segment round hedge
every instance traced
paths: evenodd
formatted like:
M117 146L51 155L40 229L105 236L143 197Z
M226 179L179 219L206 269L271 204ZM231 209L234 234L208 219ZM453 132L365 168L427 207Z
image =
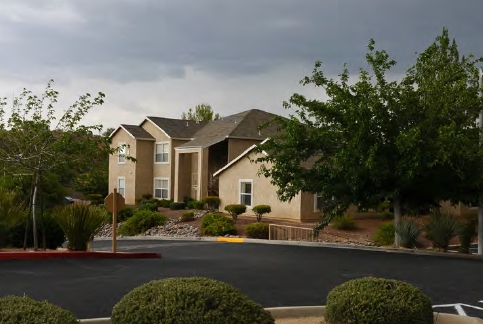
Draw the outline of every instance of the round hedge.
M0 324L74 324L79 322L72 313L46 301L37 301L27 297L7 296L0 298Z
M208 278L194 277L190 278L170 278L149 282L134 289L123 297L113 308L111 319L113 324L142 324L146 323L173 324L223 324L227 323L234 324L273 324L274 320L270 313L264 310L262 306L253 301L228 284Z
M400 281L389 279L367 277L351 280L336 287L328 294L327 299L325 315L326 320L330 323L345 324L353 323L364 324L385 324L389 323L394 324L433 324L433 313L431 300L418 289L412 285Z

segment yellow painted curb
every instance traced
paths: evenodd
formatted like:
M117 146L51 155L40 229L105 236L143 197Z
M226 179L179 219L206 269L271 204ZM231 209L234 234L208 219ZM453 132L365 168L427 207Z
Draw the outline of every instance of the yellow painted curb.
M220 242L224 242L239 243L243 243L244 241L244 239L242 238L230 238L220 237L216 239L218 240L216 241Z

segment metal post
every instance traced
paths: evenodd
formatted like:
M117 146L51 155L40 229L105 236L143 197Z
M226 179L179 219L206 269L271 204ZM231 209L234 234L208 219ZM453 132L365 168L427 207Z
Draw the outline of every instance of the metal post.
M117 188L114 188L112 215L113 219L112 220L112 227L113 225L112 234L112 252L115 253L116 253L116 248L117 226Z
M483 193L480 193L479 201L478 214L478 253L479 255L483 255ZM482 106L479 115L480 140L480 146L483 142L483 108ZM480 72L480 77L479 81L480 91L480 97L482 97L483 95L483 74L481 69Z

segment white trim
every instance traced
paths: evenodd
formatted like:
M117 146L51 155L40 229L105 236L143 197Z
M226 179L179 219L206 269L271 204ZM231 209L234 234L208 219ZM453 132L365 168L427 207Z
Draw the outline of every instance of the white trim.
M171 142L169 141L158 141L160 142L155 142L154 149L154 164L166 164L164 165L170 164L171 156ZM158 144L168 145L168 149L167 154L168 154L168 158L166 162L156 162L157 146Z
M213 175L214 177L217 176L224 171L230 167L246 155L255 148L258 144L254 144L251 146L242 153L227 164L222 168L214 173ZM266 154L263 150L263 154L267 155L269 154Z
M119 127L112 132L109 136L109 138L112 138L115 133L120 129L122 129L132 138L136 140L142 140L151 141L155 141L155 139L153 138L140 138L142 137L137 138L124 127L121 124Z
M119 190L120 192L119 180L124 180L124 186L123 191L124 189L124 194L120 194L125 198L126 194L126 180L124 176L118 176L117 179L117 183L116 187L117 187L119 193L120 193Z
M160 127L148 117L146 117L144 121L139 124L140 127L146 120L150 122L157 128L163 132L165 136L166 136L170 139L172 139L171 136L170 136Z
M154 177L153 182L153 197L157 199L170 199L170 179L166 177ZM156 189L167 189L167 198L156 197L155 194ZM160 181L166 180L167 182L167 188L161 188L163 187L157 188L156 187L156 180L162 180Z
M253 179L239 179L238 192L238 204L242 204L241 199L241 194L242 196L241 189L241 184L244 183L250 183L251 185L251 194L250 192L251 200L251 205L246 205L247 208L252 208L254 205L254 192Z
M127 143L123 142L119 142L117 146L118 150L117 157L117 163L120 164L125 164L126 162L126 155L128 154L127 149L128 148ZM121 155L120 147L122 146L124 145L123 151ZM119 161L119 160L121 156L124 156L124 161Z

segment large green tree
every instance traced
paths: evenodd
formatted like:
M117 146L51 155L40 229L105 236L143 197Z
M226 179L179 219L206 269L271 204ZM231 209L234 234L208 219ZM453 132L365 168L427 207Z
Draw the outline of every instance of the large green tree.
M184 120L205 121L208 121L217 120L221 118L219 114L218 113L214 113L212 108L211 105L204 103L195 106L194 110L191 108L189 108L188 112L183 112L181 118Z
M8 104L5 98L0 101L0 158L5 174L16 176L28 175L33 181L30 199L32 213L34 242L34 248L38 249L37 229L37 215L39 191L46 179L51 180L53 174L62 173L66 170L82 170L106 151L99 149L106 147L105 137L92 135L101 131L103 125L85 126L80 123L92 108L103 104L104 94L100 93L94 98L88 93L82 96L68 108L59 113L54 107L58 99L59 93L53 89L51 79L42 95L38 96L25 89L18 97L14 98L10 112L6 108Z
M396 62L390 59L386 51L376 51L373 39L369 43L366 59L371 71L360 69L357 83L349 84L349 70L345 67L338 81L328 78L321 70L321 63L317 62L312 75L304 78L300 83L323 88L329 99L324 101L308 99L302 95L296 93L284 105L286 109L294 109L294 113L287 118L277 117L271 123L276 123L282 132L256 149L260 152L264 151L268 153L255 161L261 163L260 172L279 188L277 192L281 201L289 201L302 190L321 194L326 202L323 208L324 219L316 229L320 229L327 225L333 217L340 215L352 204L365 208L370 208L387 199L393 203L396 224L401 220L403 208L412 209L421 206L438 205L441 200L457 200L470 197L475 193L482 182L483 156L478 144L479 130L475 122L482 107L482 102L478 95L479 87L477 61L472 56L460 57L456 43L451 41L445 28L432 45L418 56L416 64L409 69L402 81L389 81L387 75ZM398 235L395 243L399 245Z

